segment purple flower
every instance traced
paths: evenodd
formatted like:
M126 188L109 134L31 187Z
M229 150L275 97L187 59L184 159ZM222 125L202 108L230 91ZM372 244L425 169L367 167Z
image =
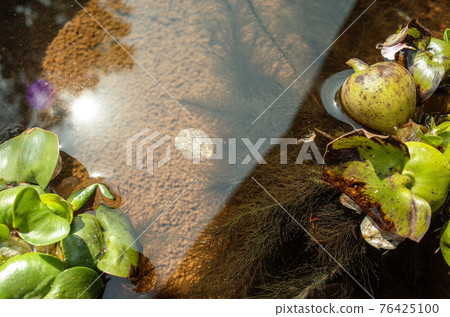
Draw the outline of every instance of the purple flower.
M47 81L43 80L38 80L31 85L28 90L27 97L29 104L34 108L40 110L44 109L52 105L53 101L54 103L55 95L53 85Z

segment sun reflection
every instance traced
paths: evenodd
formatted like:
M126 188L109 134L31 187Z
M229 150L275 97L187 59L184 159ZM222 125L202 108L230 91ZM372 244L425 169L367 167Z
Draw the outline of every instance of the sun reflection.
M100 105L98 101L93 95L89 94L85 94L76 99L72 106L72 114L73 120L78 123L91 122L98 117Z

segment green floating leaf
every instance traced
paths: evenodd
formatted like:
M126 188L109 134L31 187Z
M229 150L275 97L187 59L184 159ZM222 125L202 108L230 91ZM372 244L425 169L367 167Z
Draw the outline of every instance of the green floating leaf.
M6 261L0 268L0 298L5 299L36 298L41 298L50 291L53 280L64 270L64 266L62 262L54 256L38 253L26 253L28 254L18 255Z
M121 277L128 277L132 269L138 267L140 247L136 241L133 227L127 216L123 212L118 209L113 209L100 204L96 212L96 216L104 230L104 238L106 242L105 246L106 250L104 255L97 266L102 272Z
M4 224L0 223L0 241L3 240L9 240L9 233L10 231L8 227Z
M96 299L103 287L102 281L99 275L92 269L85 267L74 267L69 269L68 269L61 273L55 278L51 289L44 298L47 299Z
M58 242L66 237L70 231L70 221L72 218L72 211L69 205L58 196L53 194L45 194L40 197L38 193L32 188L25 188L16 195L13 210L14 210L13 227L17 229L21 237L28 242L35 245L46 245Z
M337 139L328 145L324 159L326 164L323 171L323 178L340 189L357 203L381 228L418 242L428 229L432 211L438 209L446 199L450 182L450 165L442 154L434 148L424 143L418 142L409 142L405 144L396 137L375 135L363 130L356 130Z
M444 258L448 265L450 266L450 222L446 222L443 226L441 230L440 248Z
M70 196L67 201L71 204L74 211L79 210L91 197L94 193L98 186L100 190L103 195L107 198L114 201L114 197L106 187L102 184L95 183L90 185L83 189L79 190L71 195Z
M92 214L82 214L75 217L71 225L71 230L69 234L65 239L61 241L61 245L65 259L66 264L70 267L81 266L88 267L92 269L97 269L97 265L103 255L102 251L103 247L103 232L97 219Z
M114 200L114 197L107 188L107 187L102 184L98 184L99 186L100 192L107 198L111 200Z
M38 186L28 185L21 185L23 186L18 186L7 189L0 192L0 223L4 224L12 228L13 226L13 207L15 199L18 193L25 188L31 188L35 190L38 194L42 194L46 193Z
M46 207L53 211L53 213L65 219L70 223L72 222L73 218L73 211L69 203L61 197L55 194L47 193L48 194L44 194L40 195L40 199L42 203L46 205Z
M7 141L0 145L0 175L7 183L15 183L24 182L37 184L43 188L47 186L57 165L59 153L59 145L57 136L54 133L37 128L33 128L27 130L20 135Z
M446 29L444 33L443 39L446 43L450 44L450 29Z

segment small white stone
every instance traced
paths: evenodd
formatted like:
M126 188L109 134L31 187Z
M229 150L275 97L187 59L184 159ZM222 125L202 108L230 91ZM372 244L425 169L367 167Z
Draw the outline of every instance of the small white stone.
M378 249L384 249L391 250L396 248L404 239L396 234L389 232L378 227L378 225L367 215L363 220L360 226L362 235L363 237L369 244Z
M214 151L214 145L210 138L204 131L197 129L190 128L181 130L175 138L175 147L185 158L190 159L196 161L202 161L207 159L213 155Z

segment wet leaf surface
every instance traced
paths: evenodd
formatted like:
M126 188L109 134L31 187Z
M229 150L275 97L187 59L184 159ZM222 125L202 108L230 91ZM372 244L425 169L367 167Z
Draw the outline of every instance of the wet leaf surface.
M418 52L413 54L413 62L412 66L408 68L412 74L417 88L418 97L419 103L424 103L436 90L444 77L445 73L445 67L441 63L434 61L434 57L427 52Z
M67 236L70 231L70 223L72 219L72 211L67 203L58 196L53 194L47 194L39 196L38 192L32 188L27 187L20 191L17 195L14 202L14 210L13 227L19 231L20 236L28 242L37 245L46 245L58 242Z
M18 136L7 141L0 145L0 175L7 183L15 183L24 182L37 184L43 188L45 188L49 182L57 165L59 152L59 144L57 136L54 133L37 128L32 128L24 132Z
M35 190L40 195L44 194L44 192L39 186L27 185L21 185L23 186L18 186L4 190L0 192L0 223L7 225L12 228L13 224L13 207L16 196L21 191L25 188L31 188Z
M442 40L436 38L432 38L428 47L426 51L431 53L433 62L439 63L441 65L445 68L445 71L447 75L449 74L450 70L450 45L449 43Z
M96 216L104 230L105 247L106 251L103 257L100 261L97 266L100 270L109 274L127 278L133 270L138 266L140 248L137 244L133 227L128 218L123 212L118 209L113 209L100 204L96 212Z
M64 266L62 262L55 257L49 255L38 253L27 253L27 254L15 256L4 263L0 268L0 298L16 299L21 298L42 298L50 289L52 283L56 276L64 270Z
M93 299L97 297L103 287L102 281L97 273L92 269L84 267L75 267L66 270L58 275L54 280L51 289L44 298L47 299Z
M75 217L71 225L71 230L69 234L65 239L61 241L61 245L64 255L66 264L70 267L82 266L97 270L97 264L100 260L103 254L102 252L103 244L103 232L97 219L92 214L82 214Z
M90 185L83 189L77 191L68 197L68 202L71 204L74 211L78 210L83 207L86 203L92 196L95 192L98 187L103 196L110 200L114 200L114 197L106 187L105 185L96 183Z

